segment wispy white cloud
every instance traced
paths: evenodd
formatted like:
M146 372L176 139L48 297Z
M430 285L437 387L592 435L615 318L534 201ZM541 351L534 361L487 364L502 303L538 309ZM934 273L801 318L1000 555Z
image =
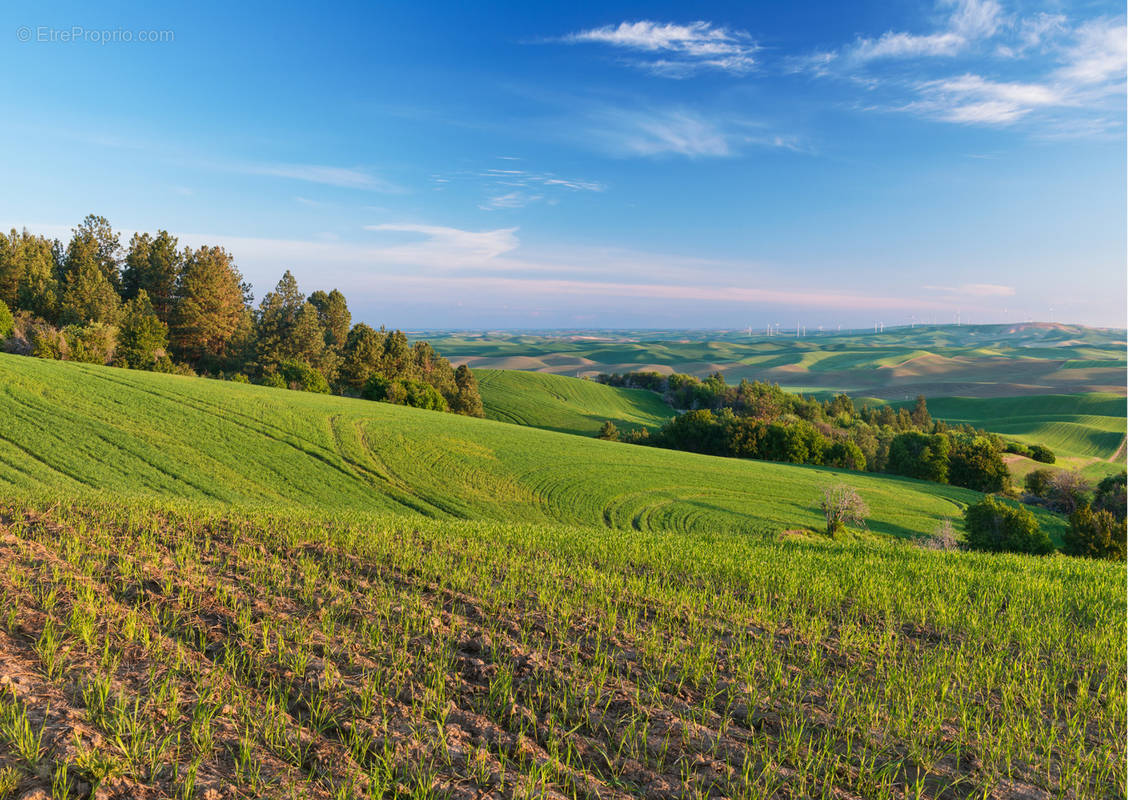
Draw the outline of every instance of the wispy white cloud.
M557 40L567 43L595 43L644 54L632 60L633 64L665 77L683 78L705 69L715 70L744 75L756 66L755 55L759 48L747 32L733 30L704 21L697 21L686 24L665 23L643 20L634 22L624 22L569 34Z
M1065 101L1063 95L1053 87L1040 84L992 81L972 73L953 78L922 83L918 88L921 98L906 105L903 109L932 116L952 122L998 124L1009 124L1042 107L1059 105Z
M359 306L398 297L415 301L424 296L440 304L471 296L488 297L493 301L526 304L565 297L618 298L635 306L646 301L687 301L721 305L744 304L759 308L790 307L844 311L948 310L957 300L965 310L975 310L994 298L1014 295L1012 287L971 283L960 287L925 287L919 292L881 294L831 289L812 289L808 280L788 280L786 270L750 261L734 262L633 251L593 249L538 251L522 247L515 228L479 231L419 223L384 223L365 227L370 233L419 237L414 242L366 244L346 241L275 239L178 234L182 242L192 245L222 242L234 255L247 276L261 285L271 285L282 265L293 268L302 284L339 286Z
M944 15L942 27L926 34L890 30L878 37L859 37L853 44L790 58L784 71L845 78L866 88L867 98L861 108L883 111L902 111L945 122L974 125L1004 126L1037 119L1039 135L1056 137L1097 135L1121 127L1126 65L1126 31L1123 17L1071 22L1064 14L1041 12L1021 18L1006 14L996 0L940 0L937 7ZM937 76L934 66L959 56L963 72ZM918 59L910 65L890 65L906 59ZM1021 74L1018 59L1026 60Z
M734 156L749 148L767 148L809 152L800 137L789 133L777 133L761 121L725 114L706 115L684 107L662 108L641 108L599 107L587 112L587 122L576 135L585 143L615 156L657 157L675 155L693 159L728 157Z
M1008 125L1042 109L1068 109L1073 113L1070 120L1052 120L1050 131L1072 130L1077 136L1108 130L1109 121L1089 116L1107 110L1104 102L1110 98L1123 101L1126 70L1128 66L1128 31L1122 21L1102 19L1087 22L1072 32L1070 44L1062 49L1058 66L1036 82L1018 82L996 81L973 73L946 79L922 82L916 86L920 98L903 106L903 110L921 113L951 122Z
M515 191L489 197L479 205L479 209L486 210L512 209L521 208L540 201L544 199L544 195L535 195L520 191Z
M552 173L540 173L531 171L514 169L500 169L492 168L483 170L477 174L485 178L491 179L500 184L518 186L528 186L537 185L545 187L556 187L576 191L602 192L606 189L605 185L596 181L560 177Z
M996 0L958 0L949 18L945 28L937 32L922 35L903 32L888 31L877 38L861 38L846 51L847 58L856 61L869 61L873 59L953 56L966 49L975 42L993 36L999 28L1002 21L1002 11Z
M362 189L386 192L397 192L401 190L393 184L378 177L363 169L321 165L282 163L230 162L212 165L224 170L243 174L276 177L344 188Z
M625 155L653 156L667 154L674 154L691 157L712 157L731 155L730 135L719 125L689 110L631 111L620 109L607 109L595 115L596 126L592 132L612 151Z
M366 231L416 234L422 236L424 241L383 247L377 253L383 260L438 266L461 266L486 262L517 248L516 227L484 231L469 231L451 227L411 223L384 223L364 226Z
M448 174L433 175L431 179L435 184L443 185L456 181L480 183L485 196L478 207L483 210L500 210L520 208L540 202L556 204L562 194L583 192L600 193L606 190L606 186L598 181L560 176L554 173L512 168L487 168L475 170L463 170ZM519 159L506 158L508 163Z
M1056 79L1078 88L1104 85L1109 86L1122 86L1125 78L1128 30L1122 20L1101 19L1086 22L1077 29L1072 46L1066 51L1067 63L1054 74Z
M978 298L1001 297L1008 297L1016 295L1016 289L1011 286L994 284L968 283L956 287L934 286L924 286L924 290L942 292L946 294Z
M1019 57L1025 55L1028 51L1044 47L1047 43L1063 33L1067 30L1067 18L1062 14L1052 14L1044 12L1039 12L1033 16L1019 20L1016 31L1016 41L1009 44L1000 44L996 52L1001 56L1011 58Z

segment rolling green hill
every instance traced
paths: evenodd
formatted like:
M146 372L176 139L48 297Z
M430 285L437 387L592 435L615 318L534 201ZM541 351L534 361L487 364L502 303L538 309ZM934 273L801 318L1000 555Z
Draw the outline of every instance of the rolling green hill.
M928 401L929 409L934 417L952 423L974 425L1029 444L1043 443L1060 455L1086 458L1109 459L1120 449L1126 434L1125 398L1110 394L1091 394L1087 395L1059 395L1001 398L935 398Z
M957 517L974 492L904 479L817 468L727 459L625 445L495 422L370 402L254 386L4 355L0 362L0 484L68 491L98 489L125 496L153 495L214 500L245 506L308 506L418 514L434 517L559 523L673 531L744 531L820 527L815 505L822 486L840 482L855 486L871 507L870 530L883 534L910 535L934 532L942 517ZM1045 516L1046 525L1056 534L1062 527L1058 517Z
M478 380L487 418L550 430L589 436L596 434L604 422L610 420L620 429L657 428L674 416L674 411L654 392L613 387L590 381L549 374L514 370L483 369L474 371Z

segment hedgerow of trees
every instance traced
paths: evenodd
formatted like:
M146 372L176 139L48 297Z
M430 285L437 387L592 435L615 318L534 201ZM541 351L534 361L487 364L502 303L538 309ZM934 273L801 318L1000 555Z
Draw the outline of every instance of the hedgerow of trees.
M704 380L688 375L641 372L598 376L597 381L610 385L658 391L674 408L684 411L653 434L645 429L617 432L620 441L710 454L887 473L967 487L985 492L1003 492L1009 488L1010 474L1002 457L1007 445L999 436L966 426L952 427L932 419L924 396L918 397L913 408L895 409L888 405L858 408L848 395L839 395L825 402L784 391L777 385L744 380L733 387L718 373Z
M255 308L252 293L229 252L218 246L184 247L167 231L134 234L125 248L106 218L90 215L74 229L67 245L22 230L0 235L0 341L7 352L146 370L201 375L316 392L332 392L483 417L481 398L472 372L464 366L456 370L427 342L410 343L403 332L353 323L345 296L336 289L304 295L289 270Z

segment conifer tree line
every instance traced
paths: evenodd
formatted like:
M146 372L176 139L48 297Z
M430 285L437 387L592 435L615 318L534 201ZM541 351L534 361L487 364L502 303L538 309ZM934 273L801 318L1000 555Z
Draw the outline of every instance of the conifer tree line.
M0 235L0 339L6 352L147 370L201 375L308 391L336 393L475 416L484 416L477 383L468 367L455 368L426 341L409 342L405 333L353 322L345 296L337 289L304 295L289 270L255 308L251 291L229 252L219 246L184 247L167 231L134 234L126 247L105 217L89 215L77 226L67 244L22 230Z

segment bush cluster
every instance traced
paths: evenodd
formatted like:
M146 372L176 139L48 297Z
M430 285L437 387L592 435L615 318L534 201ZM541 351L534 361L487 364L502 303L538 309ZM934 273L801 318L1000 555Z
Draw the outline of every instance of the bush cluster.
M784 391L777 385L745 380L731 387L718 372L703 381L691 376L643 372L600 376L598 380L609 385L656 390L681 413L656 432L646 430L615 432L620 441L718 455L889 473L989 492L1006 491L1011 477L1002 457L1006 445L999 436L965 426L954 428L933 420L924 397L918 397L912 409L883 405L858 408L850 397L841 394L825 402Z

